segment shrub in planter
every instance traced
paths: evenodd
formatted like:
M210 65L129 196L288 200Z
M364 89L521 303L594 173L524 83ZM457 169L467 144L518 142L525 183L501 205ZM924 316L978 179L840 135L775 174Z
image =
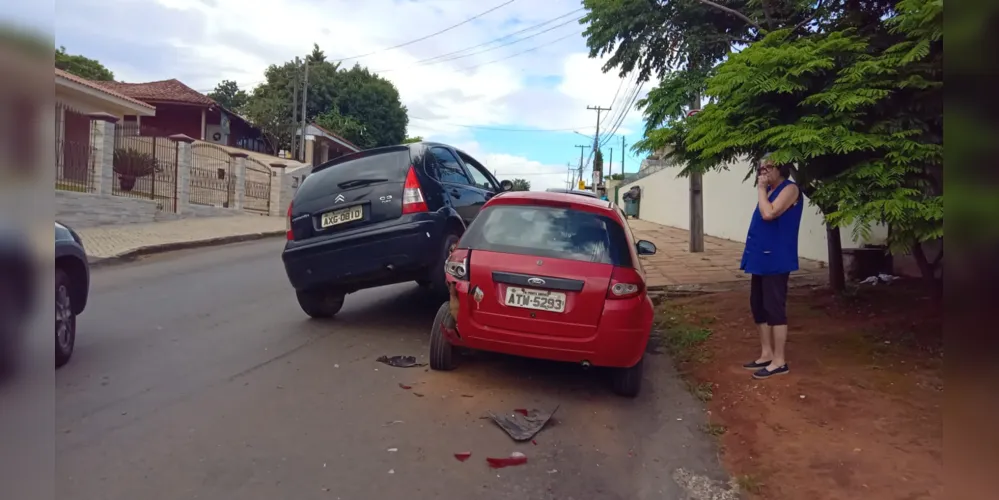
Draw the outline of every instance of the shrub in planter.
M131 148L127 149L119 148L114 151L113 160L113 171L118 175L120 186L123 191L131 191L134 187L136 179L150 175L154 173L156 169L156 161L154 156L148 153L144 153Z

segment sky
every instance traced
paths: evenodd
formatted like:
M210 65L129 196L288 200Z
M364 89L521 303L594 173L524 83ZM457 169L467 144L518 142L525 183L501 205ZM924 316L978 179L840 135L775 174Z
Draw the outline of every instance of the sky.
M408 135L447 143L464 150L492 169L499 179L526 178L535 190L567 186L567 164L579 167L580 145L592 146L598 115L586 106L611 107L601 114L601 139L609 139L602 149L606 163L613 147L612 172L621 172L621 136L626 137L625 171L637 171L641 159L630 151L643 126L641 112L628 105L652 88L652 81L637 89L630 76L620 79L616 69L604 74L602 59L590 58L577 18L586 14L578 0L480 0L96 0L61 0L56 3L53 27L56 46L96 59L112 70L119 81L140 82L177 78L194 89L208 93L223 79L233 80L248 90L262 81L265 67L308 54L316 42L331 61L345 58L343 65L362 64L395 84L410 115ZM43 14L32 14L30 2L22 2L13 17L46 19ZM429 35L479 15L474 19L438 35Z

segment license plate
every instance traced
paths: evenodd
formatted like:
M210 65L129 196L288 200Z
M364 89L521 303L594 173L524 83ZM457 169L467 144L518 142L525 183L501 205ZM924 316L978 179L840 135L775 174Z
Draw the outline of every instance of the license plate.
M321 227L325 228L345 223L362 219L363 215L363 210L361 205L356 206L329 212L322 214L321 219Z
M507 287L506 292L505 304L512 307L540 310L560 313L564 312L566 303L566 294L559 292L531 289L516 287Z

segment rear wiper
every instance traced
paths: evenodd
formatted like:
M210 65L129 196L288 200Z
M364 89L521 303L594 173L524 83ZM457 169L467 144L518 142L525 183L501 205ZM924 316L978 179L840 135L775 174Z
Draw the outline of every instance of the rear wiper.
M389 180L387 179L356 179L342 182L338 184L338 187L342 189L346 189L368 185L377 183L386 182Z

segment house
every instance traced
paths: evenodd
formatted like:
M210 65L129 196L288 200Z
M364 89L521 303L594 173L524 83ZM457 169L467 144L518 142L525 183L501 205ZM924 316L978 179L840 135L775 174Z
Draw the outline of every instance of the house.
M361 149L349 141L330 131L312 122L306 127L305 162L315 166L347 154L360 151ZM296 133L296 138L301 136L300 128Z
M193 89L176 79L142 83L98 82L104 88L155 106L157 111L155 117L144 117L137 115L127 117L125 126L134 128L139 135L167 136L177 134L183 134L193 138L217 144L270 154L274 153L267 144L261 131L245 118L223 107L207 96Z
M91 162L91 113L105 113L121 119L127 116L150 119L156 116L156 108L147 103L107 88L94 82L55 68L55 130L57 181L74 190L87 191L92 187Z

